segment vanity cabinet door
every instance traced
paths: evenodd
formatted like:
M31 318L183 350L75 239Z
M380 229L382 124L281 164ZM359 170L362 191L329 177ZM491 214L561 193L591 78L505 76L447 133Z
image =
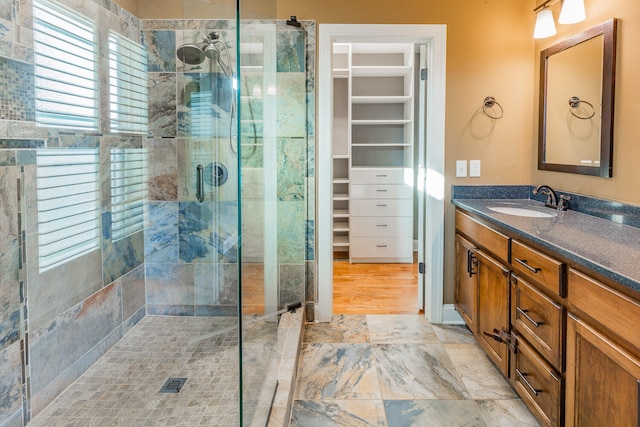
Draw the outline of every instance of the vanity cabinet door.
M478 329L476 336L480 344L505 376L509 376L509 348L505 341L509 334L509 270L503 265L481 251L476 251L476 257L477 261L478 299L477 325Z
M567 354L565 427L580 426L601 426L636 427L640 425L640 360L637 354L630 353L608 337L570 312L567 323Z
M473 244L461 236L456 233L456 260L455 275L455 308L473 333L477 332L476 318L478 300L477 299L477 283L476 278L477 272L477 268L475 260L475 248Z

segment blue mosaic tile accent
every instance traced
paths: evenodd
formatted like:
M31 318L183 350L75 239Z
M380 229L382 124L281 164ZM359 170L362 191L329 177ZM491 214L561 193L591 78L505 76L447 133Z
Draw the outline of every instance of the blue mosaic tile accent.
M35 104L34 69L33 65L28 64L0 57L0 119L10 120L35 121Z

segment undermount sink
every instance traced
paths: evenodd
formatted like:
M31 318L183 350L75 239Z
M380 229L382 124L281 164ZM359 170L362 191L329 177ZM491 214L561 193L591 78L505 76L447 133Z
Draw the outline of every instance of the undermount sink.
M500 213L511 215L524 217L539 218L549 218L557 216L557 213L553 212L544 212L532 209L526 208L506 206L489 206L488 209Z

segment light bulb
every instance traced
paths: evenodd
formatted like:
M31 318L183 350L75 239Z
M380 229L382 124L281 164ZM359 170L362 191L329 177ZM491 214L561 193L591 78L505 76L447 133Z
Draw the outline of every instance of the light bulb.
M556 29L553 17L552 10L544 8L537 13L535 28L533 37L536 39L544 38L552 36L556 34Z
M564 0L561 11L559 16L558 23L563 24L571 24L575 23L580 22L586 19L586 15L585 11L584 0Z

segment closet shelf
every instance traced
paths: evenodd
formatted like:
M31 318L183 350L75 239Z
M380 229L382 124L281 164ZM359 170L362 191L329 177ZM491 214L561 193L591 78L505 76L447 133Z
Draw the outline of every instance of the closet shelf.
M403 104L413 100L413 97L409 96L352 96L351 99L353 104Z
M348 247L349 245L349 240L348 236L334 236L333 239L333 246L337 246Z
M397 124L400 125L409 124L413 121L409 119L385 119L383 120L352 120L351 123L353 125L393 125Z
M336 218L348 218L349 216L349 211L346 209L334 209L333 213L333 217Z
M339 193L341 194L334 194L333 196L333 200L349 200L349 194L343 193Z
M356 142L352 143L352 147L405 147L409 147L413 144L407 143L395 143L391 142L387 143L354 143Z
M413 70L413 66L351 66L352 77L402 77L409 76Z
M332 182L334 184L347 184L349 183L349 179L347 178L334 178Z
M346 69L338 68L337 68L332 70L333 76L335 78L348 78L349 74L349 70L345 68Z

